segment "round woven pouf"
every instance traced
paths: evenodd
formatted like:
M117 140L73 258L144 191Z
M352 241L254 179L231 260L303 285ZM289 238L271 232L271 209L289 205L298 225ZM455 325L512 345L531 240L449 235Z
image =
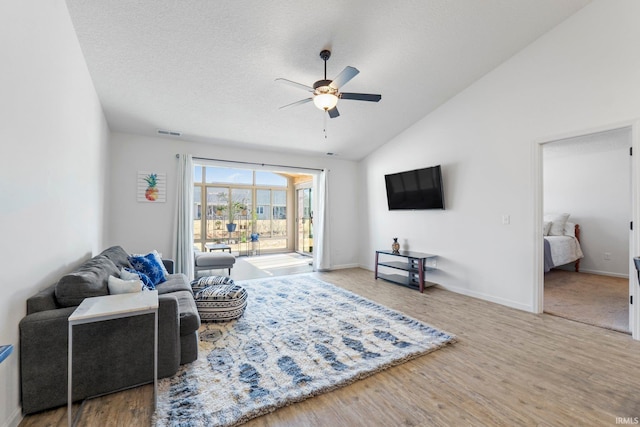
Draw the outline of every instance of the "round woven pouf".
M220 276L209 276L192 281L192 287L194 291L194 297L201 321L206 322L225 322L236 319L242 316L245 310L247 303L247 292L242 286L235 284L233 280L227 277L221 279Z

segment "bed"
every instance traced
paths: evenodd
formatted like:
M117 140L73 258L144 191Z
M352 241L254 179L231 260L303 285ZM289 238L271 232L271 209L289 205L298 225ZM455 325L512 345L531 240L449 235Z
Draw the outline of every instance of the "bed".
M575 264L575 271L579 272L580 259L584 257L580 244L580 228L579 224L574 224L566 222L563 235L544 235L544 271L545 273L556 267L573 263Z
M579 272L580 259L584 257L580 244L580 236L581 230L579 225L569 221L570 213L546 213L544 216L543 228L544 244L544 272L547 272L554 268L574 263L575 272Z

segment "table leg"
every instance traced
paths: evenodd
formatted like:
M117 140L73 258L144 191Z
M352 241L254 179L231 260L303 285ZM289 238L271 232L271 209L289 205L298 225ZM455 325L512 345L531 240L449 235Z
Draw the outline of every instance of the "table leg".
M424 289L424 264L425 260L423 259L419 259L418 266L419 286L420 293L423 293Z
M157 373L158 369L158 309L155 310L154 333L154 412L157 408L157 397L158 379L157 381L158 375Z
M375 277L373 278L377 279L378 277L378 264L379 254L380 253L376 252L375 257L375 273L374 271Z
M69 324L68 327L68 397L67 407L68 415L68 426L72 427L73 423L72 406L72 356L72 351L73 347L72 338L72 324Z

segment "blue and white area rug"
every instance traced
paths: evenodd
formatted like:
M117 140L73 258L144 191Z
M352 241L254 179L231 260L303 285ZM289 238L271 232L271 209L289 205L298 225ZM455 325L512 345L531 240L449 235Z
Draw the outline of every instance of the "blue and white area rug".
M237 282L247 289L249 297L245 315L238 320L220 324L204 324L200 330L199 358L194 362L181 367L176 376L159 381L158 406L154 419L156 426L234 426L276 409L346 385L385 369L437 349L456 340L453 336L412 318L315 278L309 274Z

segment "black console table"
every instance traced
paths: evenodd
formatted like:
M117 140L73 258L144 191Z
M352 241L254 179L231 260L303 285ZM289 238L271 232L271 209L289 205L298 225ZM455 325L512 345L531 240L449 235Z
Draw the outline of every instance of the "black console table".
M412 288L417 288L422 293L424 290L424 271L434 269L431 267L426 267L426 260L432 258L436 258L437 255L411 251L403 251L395 252L388 250L377 250L375 257L375 279L380 278L387 281ZM402 274L392 274L379 272L379 267L386 267L396 270L406 272L406 275ZM383 260L379 259L381 254L385 256Z

